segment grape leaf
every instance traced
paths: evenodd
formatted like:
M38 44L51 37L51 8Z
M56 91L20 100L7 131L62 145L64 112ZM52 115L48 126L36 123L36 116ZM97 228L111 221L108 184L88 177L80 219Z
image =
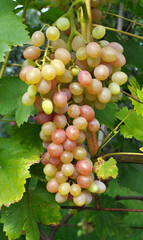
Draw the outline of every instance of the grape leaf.
M20 237L19 236L21 235L22 231L26 231L26 240L39 240L39 232L37 224L37 220L44 224L48 225L49 224L55 224L59 222L61 218L60 211L59 213L60 207L53 199L54 198L53 194L48 193L43 185L39 184L35 190L25 194L21 201L17 203L13 204L8 208L4 207L2 209L2 217L0 221L5 224L4 225L4 230L9 238L15 239Z
M64 14L64 10L62 10L58 8L49 8L51 9L47 9L49 10L45 12L41 15L42 22L43 21L51 25L59 18Z
M140 141L143 141L143 116L139 115L134 111L135 112L131 112L134 110L129 110L127 109L129 108L125 107L119 111L116 115L118 119L122 120L128 115L129 115L127 119L124 121L124 125L123 123L120 128L120 132L123 136L127 138L131 138L133 137Z
M14 14L13 11L16 5L17 4L13 1L9 0L5 1L6 0L1 0L0 3L0 23L1 21L0 28L0 61L3 61L3 57L5 52L10 50L9 47L9 45L18 45L25 44L31 41L28 35L28 33L25 29L26 27L27 26L22 23L23 19L20 17Z
M38 151L34 148L29 148L27 144L27 146L20 144L12 139L8 139L2 138L0 140L0 153L1 151L0 160L0 183L1 181L0 188L0 205L8 205L14 202L14 201L18 201L22 198L24 191L25 193L25 188L24 186L26 182L26 179L30 177L29 169L32 164L36 163L39 159L39 155Z
M134 109L135 109L137 114L140 115L142 115L143 117L143 103L141 103L140 103L133 99L131 99L133 106L134 104ZM139 90L138 88L137 90L137 99L141 101L142 102L143 102L143 89Z
M5 235L3 231L3 224L0 223L0 239L4 240L8 240L8 239Z
M4 115L15 116L16 121L19 125L27 121L29 116L32 115L32 117L35 113L35 111L33 105L31 106L24 106L21 100L22 96L27 90L27 85L18 78L12 77L2 77L4 78L0 79L0 114Z
M128 85L128 88L133 96L137 98L137 89L140 89L140 86L138 82L135 77L134 78L133 76L129 78L129 81L130 85Z
M104 179L108 179L109 177L116 178L118 174L118 169L116 165L117 164L116 160L112 157L107 161L104 161L102 157L100 157L96 160L98 160L94 165L94 170L97 175L98 178L101 179L99 178Z
M116 111L116 105L113 103L108 103L105 108L106 109L100 110L99 110L95 108L94 109L95 113L95 117L97 118L100 123L100 124L104 124L108 127L112 129L114 126L115 120L116 120L115 116L116 112L115 109Z

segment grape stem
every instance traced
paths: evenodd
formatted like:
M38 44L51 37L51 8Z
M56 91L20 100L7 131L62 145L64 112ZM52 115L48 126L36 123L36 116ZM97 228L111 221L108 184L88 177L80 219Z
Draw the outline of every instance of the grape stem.
M84 37L87 41L88 42L92 41L91 40L91 30L92 22L91 11L91 7L90 0L85 0L85 5L82 6L81 13L81 32Z
M122 93L128 96L134 100L142 104L143 104L143 102L142 102L136 98L132 96L132 95L128 93L123 90L121 90Z

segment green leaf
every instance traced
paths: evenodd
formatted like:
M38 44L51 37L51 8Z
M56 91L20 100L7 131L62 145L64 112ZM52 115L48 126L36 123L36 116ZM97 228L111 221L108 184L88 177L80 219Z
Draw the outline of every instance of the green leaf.
M1 192L0 197L0 205L8 205L14 202L14 201L18 201L22 198L24 191L25 193L25 188L24 186L26 182L26 179L30 177L29 169L32 164L36 163L39 159L39 155L35 149L31 149L27 147L29 146L22 145L15 141L11 139L7 139L1 138L0 141L0 153L1 151L0 158L0 192Z
M143 141L143 116L139 115L134 111L133 113L132 110L128 110L128 109L129 108L125 107L119 111L116 115L118 119L122 120L128 115L129 115L128 117L121 126L120 128L120 132L123 136L127 138L131 138L133 137L140 141Z
M102 157L101 157L96 160L99 160L95 163L94 167L95 173L96 173L98 178L100 179L100 178L105 180L106 179L111 178L109 177L116 178L118 174L118 169L116 165L117 164L116 160L112 157L107 161L104 161Z
M116 111L116 105L113 103L108 103L105 108L106 109L100 110L99 110L95 108L94 107L95 112L95 116L98 120L101 123L99 124L104 124L111 129L114 127L115 120L116 120L115 116L116 112L115 109Z
M54 196L46 191L46 187L42 185L38 185L35 191L31 191L31 192L25 194L23 198L20 202L13 204L8 208L4 207L2 209L2 216L1 221L4 225L4 230L9 238L15 239L20 237L19 236L21 235L22 231L26 231L26 240L39 240L39 232L37 224L37 220L46 225L59 223L60 219L61 221L61 216L59 210L60 210L60 206L54 201L53 200Z
M13 13L14 7L15 9L16 3L13 1L9 0L5 1L6 0L1 0L0 3L0 23L1 21L0 28L0 54L0 61L3 61L3 57L5 52L10 50L9 47L9 45L18 45L25 44L31 41L28 35L28 33L25 29L26 27L27 26L22 23L23 19Z
M22 124L24 122L28 121L28 118L31 114L32 116L36 113L35 112L33 105L31 106L24 106L21 100L22 96L27 90L27 85L18 78L12 77L2 77L4 78L0 79L0 114L5 115L14 116L18 125Z
M132 103L133 104L137 114L140 115L142 115L143 117L143 103L141 103L140 103L135 100L131 99ZM143 89L141 90L137 89L137 99L138 99L142 102L143 102Z
M143 148L142 146L139 150L142 152L143 152Z
M50 9L41 15L41 17L42 21L43 21L51 25L59 18L64 14L64 10L62 10L58 8L50 8Z
M3 233L3 224L0 223L0 239L3 240L8 240L7 236L6 238L4 231Z
M132 77L129 78L129 81L130 85L128 85L128 88L133 96L136 97L137 97L137 89L140 89L140 86L136 78L132 76Z

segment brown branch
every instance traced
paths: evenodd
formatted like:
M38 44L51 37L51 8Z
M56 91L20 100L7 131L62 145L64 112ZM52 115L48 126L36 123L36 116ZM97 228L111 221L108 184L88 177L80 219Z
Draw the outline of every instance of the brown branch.
M124 152L121 152L117 153L109 153L102 156L103 159L107 160L111 157L115 158L118 163L132 163L139 164L143 164L143 153L132 153Z
M143 201L143 196L121 196L117 195L115 198L116 201L121 200L138 200Z
M140 227L132 226L131 229L143 229L143 227Z
M117 208L103 208L99 207L101 208L92 207L88 207L82 206L84 207L72 206L61 206L61 209L70 209L85 210L90 210L105 211L112 211L127 212L143 212L143 209L131 209Z
M134 100L142 104L143 104L143 102L142 102L136 98L132 96L132 95L128 93L123 90L121 90L122 93L128 96Z
M40 234L40 240L51 240L51 239L43 230L40 226L40 223L38 223L39 230Z

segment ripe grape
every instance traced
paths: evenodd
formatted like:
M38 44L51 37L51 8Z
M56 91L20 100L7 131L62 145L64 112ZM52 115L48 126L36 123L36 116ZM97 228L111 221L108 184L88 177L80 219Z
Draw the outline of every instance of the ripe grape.
M125 65L126 64L126 60L123 54L118 52L117 53L117 57L113 62L112 60L112 65L116 67L121 67Z
M75 67L71 69L71 74L74 76L78 76L78 75L80 71L78 68Z
M92 121L95 115L93 108L87 105L83 105L82 107L81 105L80 112L81 117L85 118L87 121Z
M121 86L122 85L127 82L128 77L124 72L118 71L114 73L113 72L112 78L111 76L112 82L116 83Z
M72 41L72 48L75 52L81 47L85 47L85 41L84 37L83 37L80 35L76 36L75 36Z
M71 125L67 127L66 132L66 136L71 140L76 140L78 138L79 134L79 130L76 126L72 125Z
M47 38L51 41L55 41L60 37L60 33L58 29L59 28L57 28L53 26L52 26L48 28L46 32L46 34Z
M39 112L42 112L43 111L42 106L43 98L42 100L41 96L37 95L39 96L36 96L36 98L34 104L35 109Z
M88 56L92 58L98 58L101 54L101 48L99 44L95 42L91 42L87 44L86 49Z
M55 59L52 61L51 60L51 65L55 68L56 72L56 75L63 75L65 71L65 68L64 64L61 60Z
M78 49L76 53L76 56L78 60L83 60L87 59L88 55L86 51L86 48L85 47L82 47L78 48Z
M55 180L57 179L53 178L47 183L46 187L47 191L51 193L56 193L58 191L59 183Z
M73 153L69 151L63 151L62 155L60 157L62 162L66 164L71 162L73 159Z
M66 132L62 129L57 129L53 132L52 133L52 141L57 144L60 144L64 142L66 138Z
M65 202L68 198L68 195L63 195L65 196L61 195L58 191L55 196L55 198L56 202L61 203Z
M53 104L51 100L49 99L45 100L42 102L42 107L43 111L47 114L51 114L53 111Z
M100 128L100 124L98 120L94 118L92 121L88 122L87 129L92 132L97 132Z
M45 142L51 142L51 136L49 136L45 135L41 130L40 132L40 138Z
M68 164L63 164L61 170L63 174L63 175L68 177L72 175L74 172L74 167L72 163L66 163Z
M76 147L73 151L73 157L77 160L81 160L86 158L87 154L86 150L84 148L80 147Z
M65 65L71 61L71 55L70 55L69 51L64 48L61 47L59 48L55 51L55 58L61 60Z
M76 165L76 168L78 172L82 175L86 176L89 175L92 171L92 166L89 161L85 160L79 160Z
M75 82L72 82L69 86L69 88L70 92L74 95L81 95L83 92L83 85L82 87L79 83Z
M98 95L98 100L102 103L104 104L109 102L111 98L111 92L108 88L104 87L103 86L102 90Z
M71 140L67 138L63 144L63 148L67 151L73 151L76 147L76 141L75 140Z
M94 181L92 184L88 189L89 192L96 193L98 191L98 187Z
M66 69L65 70L64 74L56 77L59 82L64 83L68 83L72 82L73 77L71 73L71 72Z
M46 81L43 77L39 83L38 81L37 88L38 92L42 94L45 94L49 92L51 88L52 84L51 81Z
M99 62L100 64L101 58L99 57L95 58L89 57L87 59L87 63L90 67L94 68L94 67L98 66Z
M37 86L35 85L30 85L27 90L27 92L29 96L30 97L34 97L36 95L37 91Z
M42 75L44 79L49 81L50 80L54 79L56 76L56 70L54 66L50 65L45 65L44 67L43 65L42 71Z
M78 75L78 80L81 85L85 87L89 86L92 80L92 78L91 74L87 71L81 71Z
M58 188L58 192L62 195L64 196L68 194L70 191L70 184L66 182L65 183L61 183Z
M79 118L75 118L73 121L73 125L74 125L80 130L86 129L87 125L88 124L86 119L83 117L77 117Z
M115 61L117 57L117 53L116 50L111 47L107 46L108 47L103 47L101 51L101 57L103 61L107 62L111 62Z
M55 176L55 175L57 171L57 170L56 166L52 165L48 163L47 166L46 164L43 170L45 175L50 176Z
M50 156L46 151L42 156L40 160L42 161L40 162L44 165L47 165L49 162L49 158Z
M92 36L96 39L100 39L104 37L106 33L106 28L104 26L100 25L98 26L96 26L93 30L92 32Z
M22 102L25 106L29 106L33 104L35 100L35 96L31 97L29 96L27 92L22 96Z
M73 95L72 97L74 102L77 103L82 103L84 97L82 93L81 95Z
M64 40L59 38L60 39L55 40L57 41L52 41L51 46L56 49L61 48L65 48L66 49L67 48L66 43ZM56 58L58 59L57 56ZM60 58L60 60L61 60L61 59Z
M116 42L113 42L109 43L109 46L113 48L118 52L122 53L124 50L121 44L120 44Z
M54 123L57 128L64 128L65 127L67 123L67 119L65 115L61 114L57 114L57 116L56 114L53 120Z
M41 53L41 52L40 48L34 46L30 46L26 48L23 53L24 58L31 60L34 60L40 57Z
M92 18L93 23L99 23L102 17L102 14L100 9L98 8L94 8L91 10Z
M92 80L91 84L87 87L88 92L93 95L100 93L102 90L102 82L101 81L96 79L92 79Z
M76 60L75 62L78 67L82 70L87 70L88 69L88 65L86 60L81 61L77 59Z
M29 84L36 84L41 80L42 76L42 75L41 71L37 68L32 68L28 70L26 74L26 82Z
M52 120L53 116L54 115L50 114L49 115L42 111L43 112L38 112L38 114L36 116L36 120L39 124L43 124L47 122Z
M66 113L68 108L68 104L65 105L65 106L61 108L62 107L58 108L55 104L54 107L54 112L60 114Z
M42 127L42 131L45 135L50 136L52 135L52 132L56 130L56 125L52 122L49 121L49 122L44 123Z
M57 165L61 163L60 157L54 158L56 157L51 157L50 155L49 162L49 163L53 165Z
M102 193L106 191L106 186L103 182L96 180L93 182L97 185L98 189L96 193Z
M56 106L56 107L61 108L65 107L65 106L67 103L67 97L65 93L61 91L60 91L58 92L57 92L54 94L53 101Z
M27 66L23 68L20 72L19 76L22 81L27 82L26 75L28 71L32 68L34 68L34 66Z
M78 105L74 104L73 104L71 105L70 105L67 112L68 114L71 118L75 118L79 117L80 113L80 109Z
M62 87L61 92L65 93L66 97L67 97L67 101L69 101L71 98L71 94L68 88L63 88Z
M51 156L56 158L61 156L60 155L63 153L63 146L60 144L51 143L48 147L48 152L50 155Z
M87 190L85 190L82 192L85 196L86 200L85 204L87 205L91 203L93 198L91 193Z
M108 87L110 89L111 93L111 94L116 95L120 93L120 87L117 83L113 82L114 83L110 83Z
M85 140L85 134L81 131L79 131L79 135L77 139L76 138L76 143L79 144L83 143Z
M85 197L84 193L80 192L82 193L78 196L74 196L73 198L73 202L78 206L83 206L84 205L86 201L86 197Z
M62 171L58 171L55 176L56 179L58 183L63 183L67 181L68 177L63 175Z
M77 182L80 187L82 188L86 188L90 187L93 182L93 180L91 176L90 175L86 176L80 175L77 177Z
M77 183L76 185L75 183L71 185L70 188L70 192L72 196L76 197L80 195L81 193L81 188Z
M45 36L43 32L39 31L37 31L33 33L31 38L31 42L35 47L39 47L42 46L45 40Z

